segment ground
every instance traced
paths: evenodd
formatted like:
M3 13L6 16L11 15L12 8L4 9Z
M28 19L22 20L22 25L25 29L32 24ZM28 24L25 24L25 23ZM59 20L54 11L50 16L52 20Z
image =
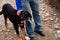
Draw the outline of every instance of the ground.
M60 26L59 28L60 24L60 13L59 15L60 11L60 0L40 0L40 16L42 24L42 29L45 33L45 37L39 36L39 35L35 33L35 40L60 40ZM0 18L0 40L17 40L15 31L12 24L8 19L8 22L9 32L4 31L7 29L5 27L3 15L1 15ZM15 3L15 1L13 0L0 0L0 11L1 9L3 4L8 3L12 4L13 7L16 8ZM34 21L33 24L34 26ZM33 26L33 28L34 28L34 27Z

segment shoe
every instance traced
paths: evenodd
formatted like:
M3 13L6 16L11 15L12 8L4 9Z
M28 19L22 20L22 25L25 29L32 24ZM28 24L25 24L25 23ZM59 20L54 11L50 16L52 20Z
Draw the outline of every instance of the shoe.
M30 40L34 40L34 37L30 37Z
M44 36L46 35L42 32L44 31L35 31L36 33L42 36Z

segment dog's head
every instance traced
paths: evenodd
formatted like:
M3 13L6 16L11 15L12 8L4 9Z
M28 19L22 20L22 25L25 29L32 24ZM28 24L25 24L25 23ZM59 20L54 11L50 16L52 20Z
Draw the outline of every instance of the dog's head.
M32 18L31 14L27 11L22 11L20 15L20 18L23 20L28 20L30 18L31 19Z

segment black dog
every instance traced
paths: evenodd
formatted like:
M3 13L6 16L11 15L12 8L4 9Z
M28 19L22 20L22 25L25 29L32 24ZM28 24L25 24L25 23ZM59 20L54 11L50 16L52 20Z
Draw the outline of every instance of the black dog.
M21 40L21 37L19 35L19 29L18 29L20 25L21 29L22 33L23 31L24 36L27 36L27 34L24 27L24 22L22 21L27 20L25 21L26 23L28 19L32 17L31 16L30 13L26 11L22 11L20 14L20 16L17 15L17 10L13 8L10 4L4 4L2 8L2 12L1 10L0 15L3 14L4 16L6 28L6 31L8 31L7 20L8 17L9 19L13 24L16 31L17 36L18 40Z

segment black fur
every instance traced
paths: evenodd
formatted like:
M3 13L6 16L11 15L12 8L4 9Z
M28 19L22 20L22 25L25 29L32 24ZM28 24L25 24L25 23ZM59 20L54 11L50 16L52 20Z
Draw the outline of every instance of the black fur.
M13 24L17 34L19 34L19 33L18 26L19 28L18 24L21 24L22 19L23 20L27 20L29 18L31 18L31 17L30 13L26 11L22 11L19 17L17 14L17 10L13 8L10 4L4 4L2 8L2 12L1 10L0 15L3 14L4 16L5 21L7 17L8 19L9 17L9 19ZM24 28L24 24L23 26L20 27ZM26 18L27 16L28 18Z

